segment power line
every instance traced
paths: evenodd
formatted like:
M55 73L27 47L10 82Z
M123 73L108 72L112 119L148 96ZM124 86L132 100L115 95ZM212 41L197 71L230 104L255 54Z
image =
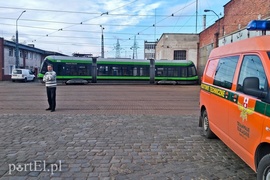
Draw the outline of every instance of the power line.
M14 9L21 10L34 11L43 12L41 11L48 12L62 13L79 14L83 14L90 15L88 14L95 15L100 15L100 12L94 12L96 13L91 12L73 11L56 10L44 9L26 8L10 7L4 6L0 6L0 9ZM128 16L145 17L166 17L169 15L155 14L157 15L153 14L121 14L109 13L106 15L113 16ZM187 16L193 16L191 15L181 15L181 18L182 17ZM180 17L176 15L174 16L176 17ZM135 2L134 0L132 3ZM114 9L116 10L119 8ZM111 9L110 13L112 11Z
M59 36L58 36L53 35L49 37L56 38L73 39L83 39L87 38L96 39L100 39L99 37L93 36L95 37L83 36ZM43 35L27 34L25 34L21 33L21 36L32 36L39 37L43 37ZM103 39L109 39L113 40L116 38L110 37L112 38L108 37ZM3 33L5 34L14 35L13 33ZM128 40L130 39L125 39L121 38L121 40ZM143 39L136 39L139 40L145 40Z
M32 26L20 25L20 27L24 27L36 29L52 30L58 30L54 28L50 28L40 27ZM82 32L87 33L100 33L99 31L95 31L79 30L66 30L63 32L80 32L84 33ZM106 34L121 34L126 35L130 35L133 33L124 33L110 32L106 32ZM0 24L10 26L16 26L12 24L1 23ZM45 35L39 35L43 37ZM49 36L52 37L54 36Z
M40 22L40 23L44 22L49 23L62 24L77 25L79 24L77 22L73 22L72 24L72 22L56 21L43 20L29 19L23 19L23 18L19 20L23 21L36 22ZM107 26L134 26L132 25L127 25L111 24L104 24ZM2 17L0 17L0 19L15 20L16 20L16 18ZM171 16L174 17L186 17L195 16L193 15L187 15L183 16ZM100 25L98 24L82 23L81 23L81 25ZM143 26L141 27L147 27L145 26L147 25ZM199 15L202 16L203 18L203 15Z
M58 30L51 33L47 34L47 36L55 33L59 31L63 31L61 30L65 29L79 25L83 24L83 23L91 20L94 19L101 17L103 14L109 14L108 10L107 12L103 13L99 16L93 17L93 18L82 21L78 24L71 25L63 28L58 29ZM136 1L133 1L124 5L119 7L112 10L109 10L111 11L109 12L114 11L121 8L133 3L137 1L138 0L134 0Z
M38 41L38 43L45 44L50 44L65 45L73 45L77 46L82 45L80 46L90 45L94 47L100 47L101 44L100 43L96 43L94 44L85 42L85 43L80 42L76 42L62 41L61 42L57 41L46 41L42 40L44 41ZM107 48L108 47L114 48L115 46L115 44L105 44ZM130 45L120 45L126 47L130 47Z
M52 23L63 24L78 25L78 23L63 22L55 21L50 21L40 20L24 19L19 19L22 21L38 22L43 22ZM130 27L134 27L134 25L125 24L102 24L105 26L117 26ZM94 24L86 23L84 23L82 24L80 25L98 26L101 24ZM172 25L158 25L160 26L155 26L158 27L175 27ZM149 25L135 25L137 27L149 27ZM0 19L10 19L15 20L15 18L1 18L0 16ZM62 30L67 28L61 28ZM19 25L22 26L24 25Z

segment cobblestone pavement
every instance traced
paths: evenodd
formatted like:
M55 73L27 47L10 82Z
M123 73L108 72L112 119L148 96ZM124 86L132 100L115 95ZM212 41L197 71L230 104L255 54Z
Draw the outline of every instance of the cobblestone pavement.
M141 179L145 180L160 179L182 179L186 180L195 179L255 179L256 175L247 165L218 139L209 140L202 136L201 130L198 126L198 113L199 86L125 85L99 85L61 86L57 87L57 110L53 113L45 111L47 107L45 87L37 83L22 83L0 82L0 179L89 179L112 180Z

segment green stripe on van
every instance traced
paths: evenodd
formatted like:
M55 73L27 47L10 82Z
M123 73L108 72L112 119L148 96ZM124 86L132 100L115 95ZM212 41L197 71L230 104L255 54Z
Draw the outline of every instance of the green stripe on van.
M260 113L260 114L264 114L266 107L266 103L260 101L256 101L256 102L255 106L254 111Z
M220 88L214 87L214 86L202 83L201 86L201 90L203 90L215 95L221 97L230 101L234 103L238 103L238 99L239 95L236 93L231 92L233 91L225 90ZM255 104L254 111L260 114L270 117L270 104L257 100ZM222 96L223 94L224 91L224 97ZM225 95L227 94L228 96ZM223 93L220 93L221 92Z
M268 103L266 106L265 115L269 117L270 117L270 105ZM266 104L266 103L265 102L265 104Z

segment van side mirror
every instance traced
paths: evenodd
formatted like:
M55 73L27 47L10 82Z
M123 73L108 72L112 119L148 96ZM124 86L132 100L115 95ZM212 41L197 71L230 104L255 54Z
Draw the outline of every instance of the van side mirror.
M248 77L244 79L243 84L243 91L245 94L255 96L259 98L265 98L267 96L267 92L263 91L259 89L259 79L256 77Z

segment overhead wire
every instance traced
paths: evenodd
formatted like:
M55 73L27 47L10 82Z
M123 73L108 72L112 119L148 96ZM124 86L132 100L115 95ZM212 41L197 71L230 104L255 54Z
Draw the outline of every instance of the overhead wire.
M46 11L50 12L59 13L66 13L83 14L99 15L102 13L98 12L94 12L96 13L91 12L75 11L68 11L58 10L42 9L26 8L11 7L5 6L0 6L0 9L16 9L20 10L35 11L41 12L42 11L46 12ZM147 16L152 17L156 16L159 17L166 17L169 15L156 14L158 15L146 14L119 14L111 13L112 10L111 9L109 14L108 12L108 15L113 16L133 16L140 17L138 16L147 17ZM114 9L116 10L120 8L121 7ZM186 16L185 14L184 16ZM189 16L188 14L187 16Z
M88 14L99 15L92 18L82 21L79 23L66 22L50 21L39 20L23 19L19 19L22 21L44 22L53 23L66 24L71 26L69 26L57 29L53 28L43 27L38 27L22 25L19 26L25 27L42 29L52 31L54 31L44 36L57 37L52 35L53 34L60 31L73 32L85 32L89 33L90 32L97 33L97 31L76 30L70 30L70 28L79 25L91 25L95 26L100 24L94 24L86 23L86 22L96 18L98 18L104 15L119 16L146 16L153 17L151 16L163 17L165 17L158 21L157 21L152 25L149 26L145 25L135 25L135 27L147 27L135 34L130 33L126 33L125 35L147 35L149 36L151 34L142 33L144 32L150 28L155 26L160 28L165 27L179 27L179 26L158 25L158 24L171 17L180 17L189 16L191 20L191 18L195 15L184 15L178 16L175 14L196 2L194 1L180 9L170 15L139 15L119 14L112 14L111 12L115 11L116 10L129 5L137 1L137 0L128 3L115 9L106 12L100 13L79 12L73 11L69 11L49 10L43 10L46 11L50 12L69 13L73 13ZM132 25L126 25L108 24L104 24L104 26L117 26L128 27ZM123 33L118 33L106 32L106 34L120 34L124 35L125 34ZM180 26L180 27L179 32L182 27L188 27L187 22L184 25ZM134 37L130 37L124 40L126 41L130 40ZM34 10L39 11L42 9L26 9L29 10ZM6 7L0 6L0 8L8 8ZM15 9L23 9L21 8L12 8ZM143 39L137 38L137 40L141 40ZM108 39L114 39L112 38L105 38ZM189 27L194 27L194 25L193 25ZM5 18L8 19L13 19L11 18ZM41 36L35 36L38 37L43 37Z
M45 36L50 36L55 33L59 31L62 31L72 27L75 26L79 25L78 23L74 23L60 22L51 21L47 21L47 22L54 23L62 23L69 24L71 25L63 28L57 29L50 33ZM86 22L101 16L107 14L108 16L109 12L110 12L121 8L135 2L136 1L133 1L129 3L117 8L107 12L103 13L99 16L93 17L93 18L82 21L81 22L80 24L89 25L98 25L96 24L88 24L84 22ZM170 17L175 16L173 15L179 11L179 10L168 16L167 16L164 18L155 23L153 26L160 27L162 27L163 26L157 26L157 24L161 22ZM148 27L142 30L143 31L138 32L138 35L151 27L152 26L137 26L140 27ZM194 3L193 1L192 3L188 5L183 8L179 9L181 10L190 5ZM66 12L73 13L75 12L67 11L62 11L60 12ZM107 24L110 26L115 26L112 24ZM117 26L124 26L122 25L114 25ZM133 37L131 37L127 39L129 40ZM164 26L163 27L168 27L168 25ZM37 20L31 20L34 21L39 21ZM20 19L23 20L25 19ZM123 25L126 26L128 25ZM34 41L36 41L35 39Z
M59 29L46 35L47 36L48 36L55 33L59 31L63 31L63 29L68 29L68 28L83 24L83 23L91 20L94 19L98 18L105 14L108 14L109 11L107 11L108 12L102 13L101 12L100 16L96 16L92 18L85 20L81 21L79 24L75 24L62 28ZM133 3L137 1L138 0L135 0L131 2L119 7L112 10L110 10L110 11L114 11L121 8Z
M153 27L157 27L156 25L161 22L171 17L174 17L175 14L189 6L195 3L197 1L194 1L189 4L180 9L169 15L168 15L164 18L156 22L156 19L155 22L152 26L148 26L148 27L140 31L136 34L134 34L134 40L135 42L135 37L138 35L142 35L141 33ZM128 38L130 39L133 37ZM156 32L156 29L155 30Z
M78 25L78 23L67 22L53 21L44 21L29 19L19 19L22 21L39 22L55 23L60 24L65 24ZM106 24L103 26L117 26L130 27L130 26L134 27L134 25L125 24ZM160 26L155 26L158 27L175 27L172 25L158 25ZM101 24L95 24L85 23L80 25L87 25L92 26L90 25L96 26ZM149 25L135 25L137 27L149 27ZM16 20L15 18L3 18L3 19L7 19ZM26 27L27 26L19 25L22 27ZM11 26L15 26L16 25L10 24ZM61 28L63 30L67 28ZM0 16L0 18L1 20L2 18ZM33 25L32 27L34 27Z
M173 30L173 32L176 25L177 23L178 25L178 21L179 21L181 16L180 15L176 22L174 27ZM187 4L188 0L186 0L186 3L184 4Z
M152 27L157 26L155 25L163 21L164 21L164 20L174 16L174 14L182 10L190 5L191 5L195 3L195 1L189 4L189 5L185 6L179 10L178 10L170 15L168 15L164 18L158 21L154 24L152 26L148 26L148 27L142 30L137 33L139 35L146 30Z

